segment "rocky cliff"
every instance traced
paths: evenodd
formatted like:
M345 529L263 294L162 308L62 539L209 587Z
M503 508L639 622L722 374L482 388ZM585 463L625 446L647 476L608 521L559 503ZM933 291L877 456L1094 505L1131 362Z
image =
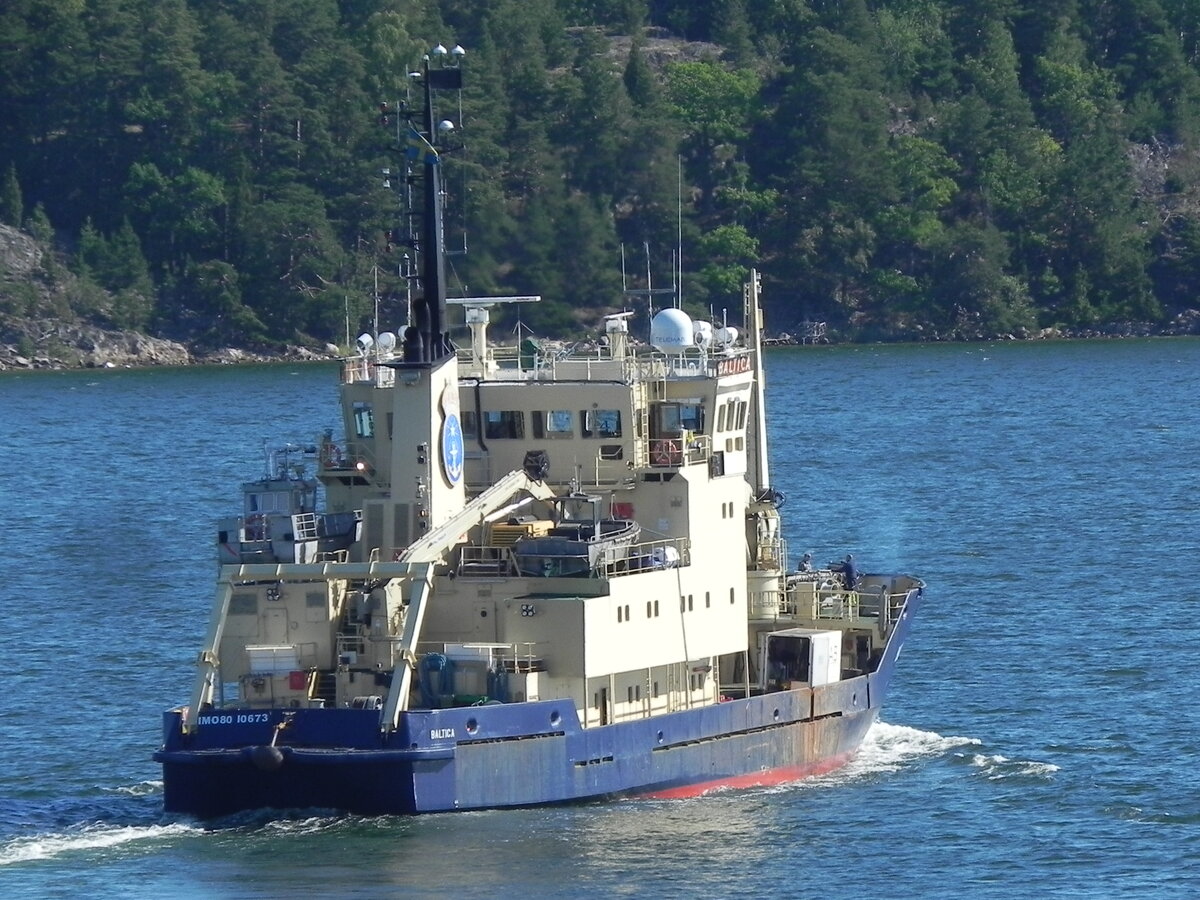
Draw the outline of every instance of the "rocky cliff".
M304 348L290 346L280 353L264 353L235 348L199 351L179 342L136 332L112 330L73 313L70 300L78 283L63 262L26 232L0 224L0 369L110 368L132 366L171 366L198 363L233 363L287 359L304 360L327 358Z

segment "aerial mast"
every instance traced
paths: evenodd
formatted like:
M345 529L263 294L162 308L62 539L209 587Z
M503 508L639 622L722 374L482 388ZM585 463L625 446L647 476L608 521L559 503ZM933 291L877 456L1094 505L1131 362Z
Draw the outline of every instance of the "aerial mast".
M444 234L442 227L442 190L440 172L439 136L449 133L455 126L448 120L435 123L434 90L461 90L462 73L459 63L465 51L458 45L451 52L439 44L423 57L420 75L423 90L422 131L410 122L405 149L410 162L419 163L422 171L423 198L420 230L417 246L420 257L420 293L412 302L412 324L405 329L404 346L404 362L431 365L453 354L454 349L448 335L446 311Z

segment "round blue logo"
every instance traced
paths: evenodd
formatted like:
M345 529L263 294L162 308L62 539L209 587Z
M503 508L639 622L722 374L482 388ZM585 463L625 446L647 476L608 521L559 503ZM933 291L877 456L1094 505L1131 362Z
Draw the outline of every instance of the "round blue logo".
M449 412L444 418L441 437L441 445L442 465L445 476L452 486L458 484L462 477L465 452L461 427L457 415Z

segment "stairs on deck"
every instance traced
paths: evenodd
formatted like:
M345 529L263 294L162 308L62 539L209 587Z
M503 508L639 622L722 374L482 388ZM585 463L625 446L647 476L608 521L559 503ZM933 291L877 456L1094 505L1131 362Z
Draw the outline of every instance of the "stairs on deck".
M326 708L336 706L336 676L334 671L318 671L316 681L311 693L311 699L324 699Z

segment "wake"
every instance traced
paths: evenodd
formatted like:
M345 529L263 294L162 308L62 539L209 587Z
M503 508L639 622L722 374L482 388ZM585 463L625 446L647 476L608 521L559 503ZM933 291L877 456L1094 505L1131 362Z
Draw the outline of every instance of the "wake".
M147 842L154 842L200 833L204 830L197 826L179 823L147 826L120 826L101 823L92 823L77 826L60 833L37 834L12 838L0 843L0 867L29 862L49 860L68 854L89 853Z
M881 721L875 721L854 759L835 774L844 778L858 778L875 774L894 773L917 763L943 757L961 747L977 746L982 743L979 739L960 736L947 736L906 726L894 725Z

